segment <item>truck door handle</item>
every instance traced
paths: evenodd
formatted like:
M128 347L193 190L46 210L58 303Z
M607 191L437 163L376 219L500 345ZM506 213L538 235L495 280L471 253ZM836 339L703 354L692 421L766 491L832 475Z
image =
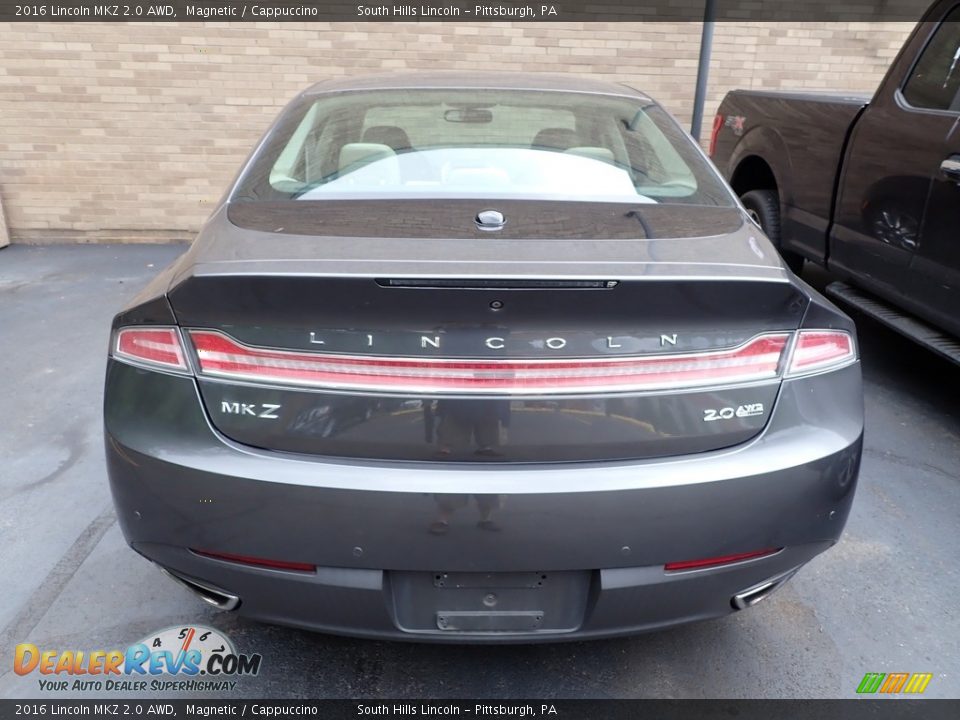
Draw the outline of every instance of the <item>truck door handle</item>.
M960 155L951 155L951 156L943 160L940 166L941 173L954 182L960 183Z

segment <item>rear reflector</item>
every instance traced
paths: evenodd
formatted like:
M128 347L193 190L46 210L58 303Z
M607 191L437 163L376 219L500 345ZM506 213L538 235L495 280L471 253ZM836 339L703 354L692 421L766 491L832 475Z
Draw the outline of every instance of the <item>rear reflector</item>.
M702 559L666 563L664 567L666 571L673 571L688 570L719 566L767 556L779 552L783 548L770 548L751 552L728 555Z
M184 353L182 349L178 330L171 328L157 328L133 327L119 330L115 336L114 356L165 368L181 370L187 370Z
M196 348L202 374L227 378L362 391L447 393L523 393L616 392L636 390L680 388L772 379L778 377L781 359L790 337L787 333L761 335L734 349L693 354L579 359L485 360L437 358L386 358L367 356L322 354L262 349L243 345L218 331L195 330L188 333Z
M208 558L252 566L301 572L316 572L316 566L311 564L268 559L256 557L191 549L192 553Z
M790 376L835 368L852 362L855 358L855 351L852 337L849 333L842 331L803 330L799 332L787 375Z

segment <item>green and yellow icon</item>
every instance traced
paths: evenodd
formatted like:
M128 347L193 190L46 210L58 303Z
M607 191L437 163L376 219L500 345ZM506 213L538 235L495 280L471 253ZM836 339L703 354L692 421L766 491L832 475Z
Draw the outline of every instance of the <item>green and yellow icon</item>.
M872 694L876 693L895 694L922 694L932 678L932 673L871 673L867 672L856 690L857 694Z

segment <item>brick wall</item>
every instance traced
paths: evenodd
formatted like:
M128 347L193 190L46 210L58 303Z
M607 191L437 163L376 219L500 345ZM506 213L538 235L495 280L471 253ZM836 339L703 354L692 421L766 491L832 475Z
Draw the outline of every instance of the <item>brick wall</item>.
M300 89L325 77L377 71L474 68L582 73L627 82L652 94L685 123L691 112L701 27L698 23L385 24L377 23L302 24L0 24L0 189L13 242L162 241L192 237L276 111ZM738 87L873 90L912 26L908 23L722 23L717 24L705 127L726 90Z

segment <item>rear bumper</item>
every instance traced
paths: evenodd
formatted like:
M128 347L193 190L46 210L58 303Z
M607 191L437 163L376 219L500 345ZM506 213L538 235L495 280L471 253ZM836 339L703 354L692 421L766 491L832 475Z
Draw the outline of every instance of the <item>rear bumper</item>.
M861 451L862 405L858 364L829 374L784 382L768 427L754 441L732 449L666 460L608 464L473 467L327 462L241 447L217 434L206 420L193 379L159 374L112 362L107 376L106 445L111 486L123 533L135 550L176 574L240 597L239 613L261 620L324 631L383 638L490 642L574 639L639 632L729 614L735 594L787 575L838 540L846 520L855 489ZM441 614L487 609L481 589L439 590L430 579L442 573L543 573L554 586L571 588L559 622L515 632L440 629ZM763 548L784 548L775 555L712 569L666 573L664 563L751 551ZM306 563L319 567L312 573L263 569L197 556L189 548ZM497 593L495 610L537 611L547 596L507 588ZM430 532L439 518L448 520L447 533ZM483 517L495 521L495 529L477 525Z
M322 632L372 638L428 642L519 643L592 639L653 631L697 621L725 616L736 611L731 601L735 595L772 581L771 593L805 563L830 546L830 542L786 548L772 558L750 561L726 568L665 574L662 566L610 568L589 572L583 605L574 609L578 621L568 627L535 629L515 632L454 631L419 623L404 609L405 593L396 587L397 572L346 568L321 568L313 575L242 567L197 557L180 547L135 542L135 549L188 582L203 576L206 588L232 594L239 599L239 614L261 621ZM431 604L436 596L420 595L428 613L442 616L444 611L456 612L466 603L457 597ZM542 609L538 603L523 605L523 609Z

